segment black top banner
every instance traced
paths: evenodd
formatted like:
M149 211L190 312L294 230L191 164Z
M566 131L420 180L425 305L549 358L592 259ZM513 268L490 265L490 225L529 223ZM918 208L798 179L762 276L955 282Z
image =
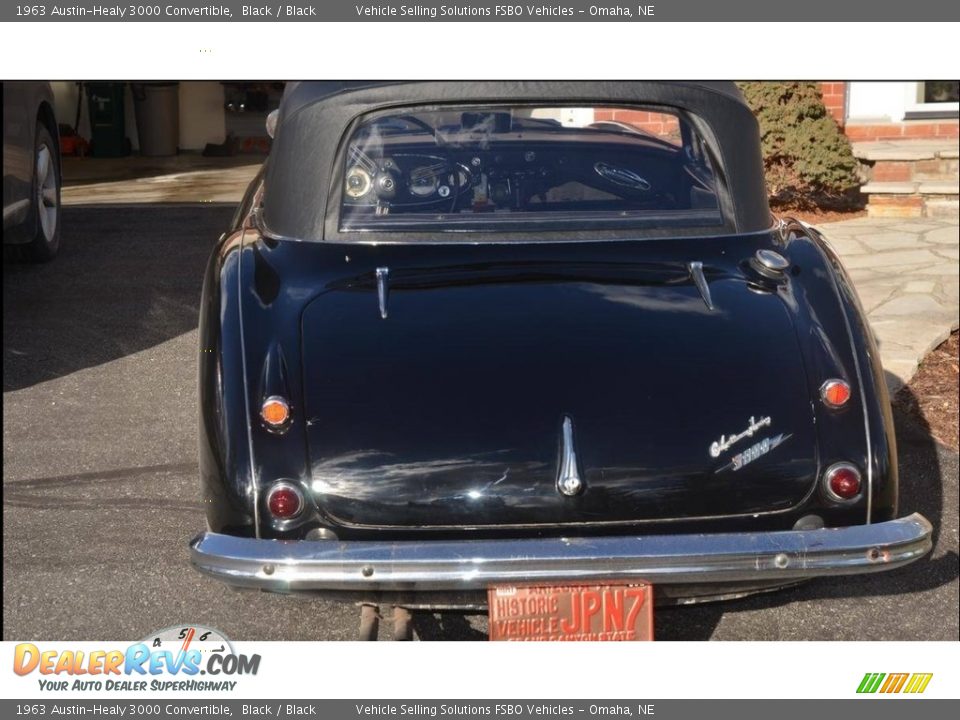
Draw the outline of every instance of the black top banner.
M92 21L139 22L150 21L343 22L659 22L866 22L955 21L960 19L960 3L945 3L941 0L913 0L907 3L890 0L848 1L826 0L805 0L794 2L758 0L641 0L637 2L598 0L574 0L512 4L472 0L465 2L382 0L323 0L289 3L244 3L228 0L213 2L182 0L176 3L76 2L34 2L27 4L4 4L0 9L0 21Z

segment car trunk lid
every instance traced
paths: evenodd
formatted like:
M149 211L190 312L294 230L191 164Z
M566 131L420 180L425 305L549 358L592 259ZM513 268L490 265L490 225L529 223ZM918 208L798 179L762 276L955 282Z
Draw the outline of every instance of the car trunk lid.
M774 288L754 282L738 261L753 252L742 242L729 253L701 244L648 241L513 249L484 246L361 249L355 255L350 274L334 280L305 307L302 317L303 387L312 488L318 505L337 522L355 526L420 528L427 527L548 526L663 521L767 513L792 508L812 492L817 472L816 442L806 378L789 305ZM700 257L712 308L690 274L690 258ZM562 481L574 475L581 485L565 494Z

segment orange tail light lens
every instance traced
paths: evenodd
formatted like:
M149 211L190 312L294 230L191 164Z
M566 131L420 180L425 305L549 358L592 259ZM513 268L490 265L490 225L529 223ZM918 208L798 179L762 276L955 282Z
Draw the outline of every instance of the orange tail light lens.
M277 396L271 396L264 401L261 407L260 414L263 423L270 429L276 430L284 428L290 420L290 406L284 398Z
M839 379L829 379L821 387L820 392L823 403L830 408L840 408L846 405L851 396L851 390L850 386L846 381Z

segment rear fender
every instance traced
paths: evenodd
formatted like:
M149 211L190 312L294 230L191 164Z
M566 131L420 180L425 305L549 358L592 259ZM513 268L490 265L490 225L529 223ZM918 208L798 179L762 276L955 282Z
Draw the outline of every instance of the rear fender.
M243 230L232 230L222 236L208 262L204 279L200 310L198 394L199 398L199 465L208 525L212 530L245 536L256 536L255 485L249 442L243 362L240 305L238 298Z
M858 406L840 414L831 413L818 402L818 420L823 431L824 452L849 453L856 447L857 462L864 468L868 489L865 517L866 522L882 522L896 517L898 506L898 476L894 428L889 396L876 342L852 282L837 254L820 232L811 226L788 220L782 227L782 237L792 259L801 260L813 270L803 285L806 291L806 304L811 317L811 328L822 327L827 330L838 356L844 358L844 366Z

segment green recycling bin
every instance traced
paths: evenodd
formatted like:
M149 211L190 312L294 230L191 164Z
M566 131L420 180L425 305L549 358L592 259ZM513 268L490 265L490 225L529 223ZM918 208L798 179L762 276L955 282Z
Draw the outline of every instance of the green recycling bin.
M125 83L117 82L85 82L91 133L92 156L97 157L119 157L129 154L129 144L126 138L124 108Z

